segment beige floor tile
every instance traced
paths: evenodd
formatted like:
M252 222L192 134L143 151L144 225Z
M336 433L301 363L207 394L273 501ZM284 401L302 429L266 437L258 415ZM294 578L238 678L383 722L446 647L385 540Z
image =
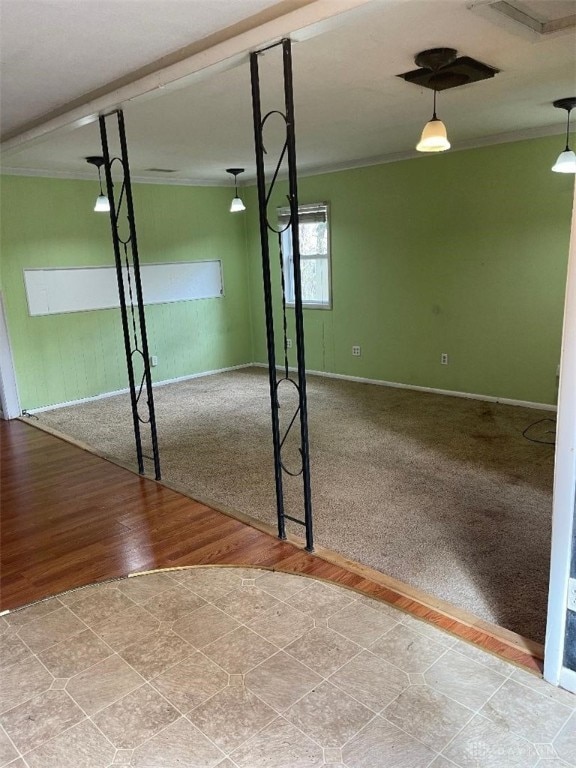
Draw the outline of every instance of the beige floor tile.
M310 584L310 580L302 576L295 575L279 572L270 571L265 573L256 580L256 586L281 600L286 600Z
M65 691L59 690L50 690L4 713L0 718L1 724L19 750L23 753L38 747L50 738L52 738L71 726L85 718L84 714Z
M38 653L82 631L87 627L65 606L42 617L25 624L19 632L19 636L33 652Z
M329 683L325 682L318 686L287 710L284 715L286 719L296 726L323 747L332 748L340 748L374 717L374 713L360 703Z
M0 712L4 712L49 689L52 685L53 677L35 657L15 664L2 672L2 683L0 687Z
M462 768L530 768L538 762L538 755L533 745L502 727L478 715L473 719L444 751L444 754Z
M219 664L228 674L243 674L264 661L277 651L277 648L244 626L235 629L202 649L204 653Z
M471 709L476 710L483 706L505 680L501 675L476 662L450 650L424 674L427 684Z
M196 728L186 718L180 718L134 751L131 764L135 768L151 768L152 766L160 768L211 768L219 763L224 755Z
M342 760L341 749L337 748L324 748L324 760L326 764L335 765L340 765Z
M446 647L426 637L415 632L404 625L398 624L369 647L370 652L380 656L406 672L415 673L424 673L446 651Z
M113 651L91 630L87 629L53 646L39 654L39 658L56 678L69 678L110 656Z
M89 595L97 591L100 592L104 590L111 589L116 590L117 588L118 581L114 580L114 581L98 583L81 587L59 595L58 598L63 604L69 606L80 601Z
M395 626L397 622L386 613L377 611L361 602L355 601L332 616L328 620L328 626L353 641L366 648Z
M172 578L183 584L204 599L211 601L217 600L229 592L241 586L242 582L242 572L234 568L192 568L172 572Z
M279 603L249 623L249 627L269 641L282 648L289 644L314 627L314 620L308 615L284 603Z
M543 695L554 700L576 709L576 695L566 690L552 685L544 680L541 676L537 676L519 668L517 668L512 671L511 679L537 691Z
M436 626L431 622L423 620L409 614L403 613L401 619L401 623L417 633L423 635L440 644L446 646L451 647L457 644L458 640L456 637L444 631Z
M160 621L173 622L183 618L206 603L203 599L182 585L175 585L174 587L158 594L143 603L143 607L147 610Z
M226 687L197 708L188 713L188 717L202 732L227 754L251 737L277 717L277 713L263 702L249 690L243 686Z
M147 637L159 628L159 621L152 616L149 612L137 605L115 614L102 621L95 621L92 625L94 632L116 651L120 651L127 646Z
M18 758L8 764L7 764L6 768L28 768L24 762L22 758Z
M327 618L351 603L355 598L354 593L345 591L346 590L331 587L321 582L313 581L304 589L298 592L286 601L294 607L316 618Z
M117 583L117 588L136 603L142 603L160 593L174 587L176 582L168 573L154 573L136 576L122 580Z
M572 766L576 766L576 711L564 726L556 738L553 743L556 750L560 758L564 760Z
M228 614L210 603L201 607L188 616L176 622L172 630L196 648L202 648L241 625Z
M455 763L454 763L443 756L439 755L432 763L429 768L458 768Z
M66 689L76 702L87 714L91 715L107 706L141 685L143 681L142 677L117 655L113 655L75 676L68 682Z
M511 664L485 651L478 647L462 641L458 641L453 647L453 650L487 667L492 670L497 672L505 677L509 677L514 672L515 667Z
M26 755L26 760L30 768L106 768L115 758L115 749L110 743L90 721L83 721Z
M63 607L63 605L58 598L52 598L37 603L25 608L13 611L3 617L10 626L23 626L29 622L47 615Z
M392 618L396 622L400 622L405 614L401 611L390 604L378 599L357 593L353 593L356 601Z
M15 632L12 632L0 637L0 670L4 670L11 665L32 657L32 653L26 644L18 636Z
M536 768L566 768L569 764L559 758L557 759L551 758L553 759L540 759L536 765Z
M146 684L117 701L92 717L94 723L115 746L120 749L134 749L180 717L176 709L154 689Z
M229 677L219 666L201 653L194 652L191 656L167 670L150 683L175 706L180 712L184 713L201 704L223 688L228 685Z
M238 767L234 765L230 759L226 758L221 762L217 764L216 768L236 768Z
M90 627L93 627L130 608L134 607L136 604L125 595L117 588L110 589L95 589L70 606L70 610Z
M255 586L242 586L216 601L216 606L239 621L245 623L253 620L277 604L276 598Z
M376 766L394 766L394 768L425 768L433 759L434 753L425 746L394 726L378 716L371 722L342 749L344 763L351 768L376 768Z
M321 682L321 677L281 650L262 664L245 675L245 685L276 711L281 712L287 709Z
M546 697L511 680L507 680L484 706L480 712L483 716L521 736L534 742L551 742L565 724L572 713L571 709Z
M7 735L1 727L0 729L0 766L3 766L18 757L18 753L14 746Z
M338 633L328 628L315 628L310 631L286 647L286 652L293 656L299 661L325 677L329 676L361 651L360 647Z
M381 713L383 717L412 736L421 741L435 751L441 751L472 717L473 712L425 685L418 685L409 687Z
M146 679L150 680L163 672L169 667L183 660L195 652L194 648L180 637L169 630L158 630L147 637L121 650L119 654L124 660Z
M231 758L239 768L315 768L323 764L323 750L283 718L278 718L262 731L232 753Z
M398 696L410 683L408 675L383 659L367 651L364 651L330 677L330 681L374 711L380 711Z

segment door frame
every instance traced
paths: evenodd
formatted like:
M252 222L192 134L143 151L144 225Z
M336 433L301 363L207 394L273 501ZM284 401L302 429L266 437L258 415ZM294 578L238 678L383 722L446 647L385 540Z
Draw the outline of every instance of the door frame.
M547 625L544 659L544 678L552 684L561 686L576 693L576 673L563 666L567 617L568 585L570 575L573 541L576 492L576 389L573 384L576 380L576 193L573 206L566 288L559 385L553 500L551 554Z
M2 410L1 418L8 420L16 418L21 415L21 409L10 341L3 296L0 290L0 402Z

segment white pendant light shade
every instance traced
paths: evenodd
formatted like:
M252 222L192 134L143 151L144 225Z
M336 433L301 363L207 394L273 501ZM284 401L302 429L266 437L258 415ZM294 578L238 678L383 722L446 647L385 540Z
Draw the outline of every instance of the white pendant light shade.
M236 196L233 199L230 206L230 212L240 212L246 210L246 208L241 198Z
M238 194L238 190L237 179L238 175L244 172L244 168L230 168L225 171L230 174L234 177L235 195L231 202L230 209L229 209L231 213L241 212L247 209L246 207L241 199Z
M568 174L576 174L576 153L569 147L570 135L570 114L572 109L576 108L576 97L569 97L556 100L552 103L554 107L567 111L565 149L561 152L552 168L553 172Z
M108 198L102 194L97 197L97 199L94 208L94 212L110 212L110 206Z
M450 149L451 145L447 137L446 127L442 121L435 117L427 123L424 128L419 142L416 147L417 151L424 152L441 152Z
M576 174L576 153L572 150L566 148L558 157L552 169L552 171L560 173L569 173Z

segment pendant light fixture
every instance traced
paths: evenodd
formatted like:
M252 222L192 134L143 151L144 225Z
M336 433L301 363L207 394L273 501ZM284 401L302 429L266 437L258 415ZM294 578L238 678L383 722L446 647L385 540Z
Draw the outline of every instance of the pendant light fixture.
M100 189L100 193L97 198L94 208L94 212L110 212L110 206L108 197L103 194L101 174L101 167L105 162L103 157L99 156L90 156L85 158L89 164L96 166L98 173Z
M230 212L240 212L245 210L246 208L242 200L238 195L237 182L237 176L241 173L243 173L245 169L241 168L231 168L226 170L226 172L234 176L235 191L235 195L231 203L230 208Z
M565 149L561 152L551 170L559 173L576 173L576 153L570 149L569 143L570 133L570 114L572 109L576 107L576 97L569 97L554 101L552 105L556 108L567 110L566 143Z
M451 145L447 137L447 133L445 125L436 115L436 99L437 91L434 89L433 114L432 119L425 125L419 142L415 149L420 152L442 152L450 149Z

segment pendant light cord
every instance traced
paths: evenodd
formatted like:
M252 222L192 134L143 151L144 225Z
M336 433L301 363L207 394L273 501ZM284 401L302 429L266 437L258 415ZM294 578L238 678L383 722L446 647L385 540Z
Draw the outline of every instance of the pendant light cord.
M567 121L566 142L566 146L565 151L570 151L569 143L570 123L571 108L570 107L567 111Z
M101 169L99 165L98 170L99 177L100 191L100 196L103 196L102 184L101 173Z
M438 119L436 113L436 97L437 93L436 89L434 89L433 94L434 94L433 99L433 120L437 120Z

